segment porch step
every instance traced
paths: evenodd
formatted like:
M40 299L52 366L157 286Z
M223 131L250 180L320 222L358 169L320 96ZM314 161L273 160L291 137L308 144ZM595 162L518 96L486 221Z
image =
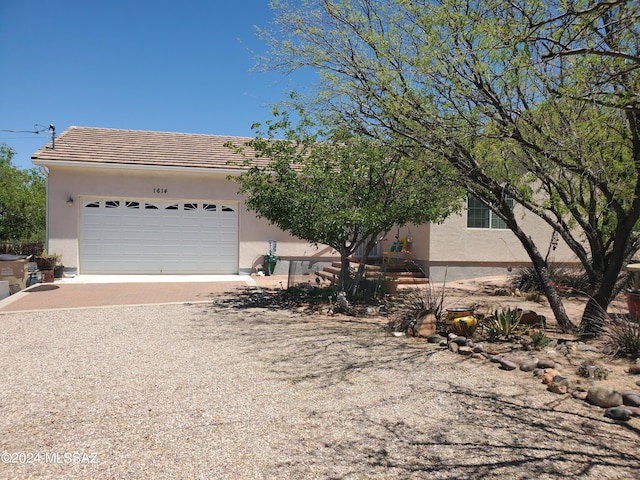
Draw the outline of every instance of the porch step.
M415 265L406 264L408 265L387 265L385 276L396 279L399 284L407 285L416 284L425 284L429 281L420 269ZM325 267L323 270L316 273L317 276L332 283L336 282L341 270L341 266L340 262L334 262L329 266ZM382 274L384 268L380 265L374 265L366 264L364 278L370 280L377 280ZM352 261L351 266L354 270L358 268L360 264Z

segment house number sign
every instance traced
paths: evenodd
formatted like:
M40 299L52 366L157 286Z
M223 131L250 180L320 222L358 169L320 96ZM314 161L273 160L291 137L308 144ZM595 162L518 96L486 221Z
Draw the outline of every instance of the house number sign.
M163 188L159 187L160 188L154 188L153 191L154 194L164 194L168 193L168 189L167 188Z

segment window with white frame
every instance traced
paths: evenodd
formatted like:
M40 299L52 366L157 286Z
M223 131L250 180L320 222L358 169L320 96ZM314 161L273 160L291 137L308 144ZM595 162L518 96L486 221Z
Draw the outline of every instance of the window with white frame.
M488 205L477 198L472 196L468 196L467 201L467 228L492 229L508 229L507 224L491 210ZM513 210L513 198L507 198L506 201Z

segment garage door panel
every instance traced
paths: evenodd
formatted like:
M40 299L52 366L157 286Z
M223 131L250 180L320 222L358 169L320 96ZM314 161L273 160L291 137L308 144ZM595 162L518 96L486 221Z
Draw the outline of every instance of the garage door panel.
M164 273L187 274L221 274L238 273L238 219L236 211L224 210L222 204L217 202L165 201L150 201L134 199L87 199L82 201L80 252L80 273L110 273L155 274Z

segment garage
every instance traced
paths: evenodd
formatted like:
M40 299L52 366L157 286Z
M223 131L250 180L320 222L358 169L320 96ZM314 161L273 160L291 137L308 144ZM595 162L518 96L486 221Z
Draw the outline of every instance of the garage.
M129 198L100 198L80 197L79 271L83 274L238 274L238 205L234 201L200 201Z

